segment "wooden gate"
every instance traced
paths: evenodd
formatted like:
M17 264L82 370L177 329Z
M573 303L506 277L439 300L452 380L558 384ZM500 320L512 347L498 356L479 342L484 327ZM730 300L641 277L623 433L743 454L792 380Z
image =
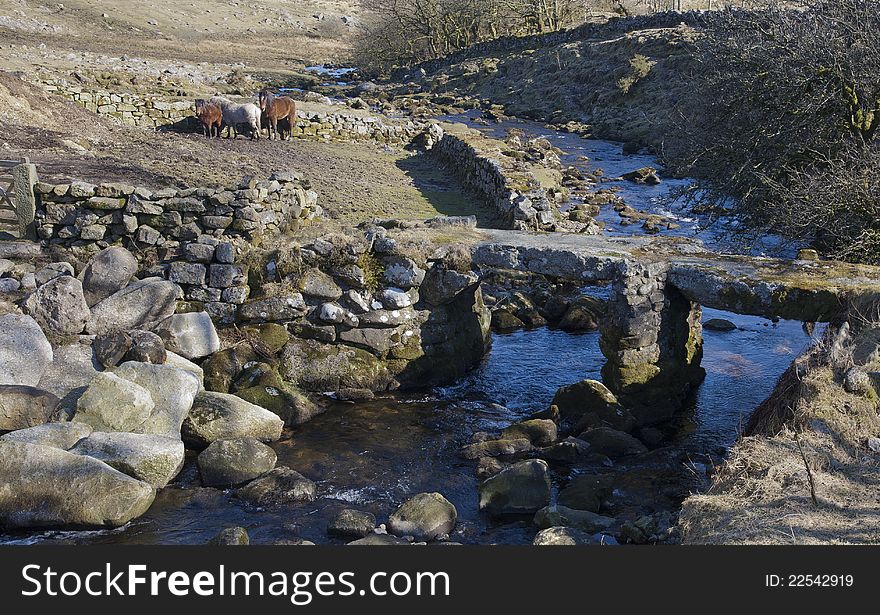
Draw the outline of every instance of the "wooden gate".
M34 224L35 206L34 186L37 180L35 165L29 163L28 158L17 160L0 160L0 239L12 237L20 239L36 239Z

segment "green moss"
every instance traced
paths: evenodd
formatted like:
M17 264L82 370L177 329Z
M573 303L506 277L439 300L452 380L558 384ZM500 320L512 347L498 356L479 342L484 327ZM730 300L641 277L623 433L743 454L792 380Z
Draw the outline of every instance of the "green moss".
M380 287L385 271L385 267L382 261L377 258L373 253L362 253L358 259L358 266L364 271L366 283L366 287L371 293L375 293Z
M255 336L271 353L277 353L287 344L290 339L290 335L285 326L275 323L266 323L262 324L242 327L243 334Z

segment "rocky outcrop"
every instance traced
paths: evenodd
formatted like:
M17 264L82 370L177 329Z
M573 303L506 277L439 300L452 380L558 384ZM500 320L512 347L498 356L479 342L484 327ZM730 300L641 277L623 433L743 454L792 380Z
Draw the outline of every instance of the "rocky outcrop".
M122 525L144 513L153 502L155 492L151 485L127 476L96 459L64 451L57 448L0 439L0 525L8 528L101 527L114 527Z

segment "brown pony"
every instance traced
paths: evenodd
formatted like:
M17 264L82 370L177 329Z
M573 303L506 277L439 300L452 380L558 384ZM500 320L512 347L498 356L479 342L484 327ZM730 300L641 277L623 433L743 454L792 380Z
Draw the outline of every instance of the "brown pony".
M197 99L195 102L196 115L202 124L203 130L203 134L207 137L220 137L221 128L223 119L221 108L217 105L202 99Z
M278 134L278 124L279 120L288 119L292 128L296 118L296 109L294 100L286 96L276 96L267 90L262 90L259 95L259 100L260 108L268 126L269 139L273 138L273 133L277 138Z

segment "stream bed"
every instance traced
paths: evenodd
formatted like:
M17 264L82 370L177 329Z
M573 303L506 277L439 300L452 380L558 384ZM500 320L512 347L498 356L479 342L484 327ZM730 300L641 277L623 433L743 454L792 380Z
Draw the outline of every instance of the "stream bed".
M235 498L232 491L200 487L194 460L189 458L180 476L159 494L149 512L122 528L107 531L22 533L0 536L3 543L148 544L202 544L226 527L244 526L255 545L300 537L320 543L339 542L325 535L328 523L339 509L354 508L373 512L381 524L405 498L422 491L439 491L455 504L460 520L451 540L466 543L528 544L537 532L528 518L497 522L478 512L476 462L459 459L458 450L478 431L495 431L538 410L545 409L559 387L586 378L597 378L604 360L598 348L598 332L572 334L546 328L494 335L492 350L480 367L453 386L414 395L394 395L367 402L334 404L327 412L289 433L289 438L274 445L281 465L287 465L317 482L319 497L312 503L260 510ZM748 413L770 393L777 378L810 341L799 323L735 315L706 309L703 318L725 317L739 327L731 332L704 331L706 376L668 444L632 467L619 463L599 470L619 473L619 486L610 502L614 514L626 519L667 509L675 512L682 497L705 482L705 468L733 442ZM555 469L553 478L557 483L566 476Z

